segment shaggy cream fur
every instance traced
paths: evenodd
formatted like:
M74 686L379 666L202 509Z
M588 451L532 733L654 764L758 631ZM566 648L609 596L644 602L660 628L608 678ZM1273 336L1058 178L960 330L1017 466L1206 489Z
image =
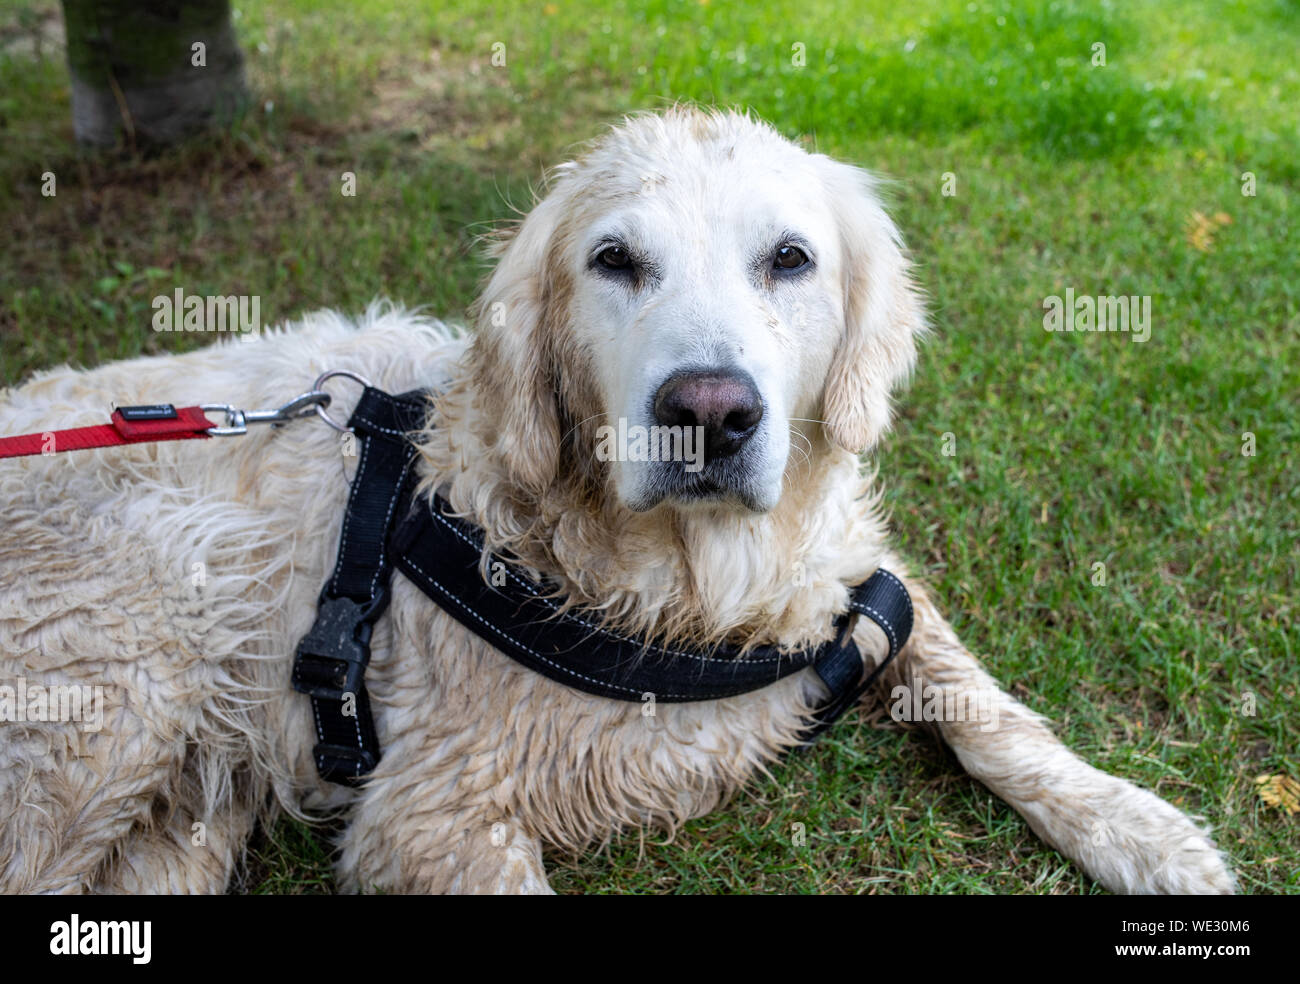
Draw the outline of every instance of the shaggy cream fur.
M888 426L890 391L910 370L923 317L895 232L861 174L800 150L744 116L679 110L630 120L557 175L548 198L496 249L499 260L476 311L475 335L390 307L374 306L356 325L329 311L276 331L187 354L45 373L0 397L0 434L25 433L101 422L112 404L218 400L249 408L278 406L327 368L350 368L391 392L434 386L420 489L438 489L487 532L489 543L552 578L612 626L702 643L724 639L797 647L825 639L850 587L882 564L902 575L857 456ZM337 433L310 420L233 439L140 446L0 462L0 683L104 686L103 730L55 721L0 722L0 890L7 892L217 892L225 889L256 818L342 809L347 817L337 872L348 891L548 892L542 845L582 849L629 825L668 828L717 808L750 777L789 748L821 686L810 671L733 700L655 708L589 697L522 668L461 627L397 575L391 608L377 628L368 678L385 758L362 790L331 787L316 778L309 702L287 685L294 644L312 623L317 593L333 563L352 459ZM593 420L609 413L615 365L583 280L584 228L609 208L636 209L642 194L668 210L675 187L689 184L696 204L715 186L735 185L756 201L777 192L753 171L775 159L802 196L819 195L837 230L807 288L823 296L789 380L790 451L781 462L779 500L765 512L720 504L631 511L591 452ZM971 773L1022 813L1036 832L1112 890L1123 892L1231 892L1234 882L1209 836L1167 802L1073 757L1037 715L999 693L996 724L939 720L936 728ZM883 686L923 684L953 696L996 687L911 578L917 626ZM864 620L855 638L873 659L884 653L882 633ZM779 345L788 321L776 300L762 310ZM338 384L334 414L344 416L356 394ZM779 379L780 358L757 369Z

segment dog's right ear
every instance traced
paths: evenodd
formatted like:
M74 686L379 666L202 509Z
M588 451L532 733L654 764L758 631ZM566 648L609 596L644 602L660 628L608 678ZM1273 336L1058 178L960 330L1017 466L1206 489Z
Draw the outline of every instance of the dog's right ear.
M559 230L565 210L563 196L553 192L531 210L514 234L495 246L496 266L472 311L477 330L470 358L476 403L486 427L492 451L499 455L512 479L525 491L538 496L555 481L560 435L555 339L567 314L572 278L561 268Z

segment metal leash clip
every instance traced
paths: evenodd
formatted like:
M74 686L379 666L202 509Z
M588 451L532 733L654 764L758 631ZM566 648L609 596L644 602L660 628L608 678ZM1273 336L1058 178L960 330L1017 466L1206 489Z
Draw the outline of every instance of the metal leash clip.
M277 409L245 411L226 404L201 404L200 409L205 412L223 412L226 416L225 425L213 427L206 432L211 436L236 436L246 434L249 424L267 424L278 427L295 420L323 411L331 402L331 396L317 388L296 397Z

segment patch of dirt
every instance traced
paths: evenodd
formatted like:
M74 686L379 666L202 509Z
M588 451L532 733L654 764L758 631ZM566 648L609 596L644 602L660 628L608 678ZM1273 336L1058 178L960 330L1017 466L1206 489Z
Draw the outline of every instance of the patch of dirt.
M26 5L7 12L0 21L0 55L16 58L28 57L36 60L54 57L62 57L66 47L66 39L60 7L56 2Z
M507 71L492 66L483 58L452 56L435 47L423 62L390 70L373 88L372 97L362 112L351 121L352 128L415 135L422 142L429 140L481 143L490 142L517 121L517 114L502 109L509 100L512 88Z
M594 83L571 88L539 105L536 94L517 90L507 67L493 65L490 57L453 50L434 43L418 59L404 58L384 66L365 103L346 124L350 132L383 134L422 152L433 152L479 173L492 174L508 171L536 174L573 151L575 142L594 134L592 122L611 119L615 114L606 89Z

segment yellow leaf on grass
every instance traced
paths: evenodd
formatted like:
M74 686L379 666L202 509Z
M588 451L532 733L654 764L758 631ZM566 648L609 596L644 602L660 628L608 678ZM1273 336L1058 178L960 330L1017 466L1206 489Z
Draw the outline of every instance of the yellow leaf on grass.
M1266 805L1278 808L1290 815L1300 814L1300 782L1289 776L1280 774L1276 775L1262 775L1255 778L1260 798Z
M1199 211L1193 211L1188 219L1186 236L1189 244L1198 251L1208 253L1214 249L1214 235L1220 227L1231 224L1232 220L1228 214L1221 211L1216 213L1212 216L1207 216Z

